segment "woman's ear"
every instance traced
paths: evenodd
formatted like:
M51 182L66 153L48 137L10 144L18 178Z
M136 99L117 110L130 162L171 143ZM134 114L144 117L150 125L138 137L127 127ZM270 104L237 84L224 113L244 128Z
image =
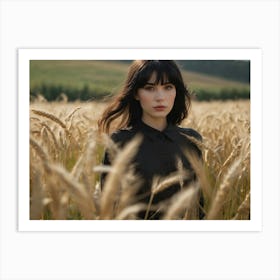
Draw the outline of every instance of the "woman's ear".
M137 92L134 96L135 100L139 101L139 98Z

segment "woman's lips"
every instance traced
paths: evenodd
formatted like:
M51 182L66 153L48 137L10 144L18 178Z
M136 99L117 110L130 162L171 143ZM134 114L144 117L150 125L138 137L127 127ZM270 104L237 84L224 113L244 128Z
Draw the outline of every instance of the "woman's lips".
M157 106L153 107L156 111L161 111L165 110L166 106Z

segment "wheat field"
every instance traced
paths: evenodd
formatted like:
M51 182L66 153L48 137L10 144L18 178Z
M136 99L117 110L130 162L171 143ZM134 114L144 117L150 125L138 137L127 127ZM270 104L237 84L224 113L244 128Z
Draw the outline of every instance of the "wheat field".
M72 220L86 219L90 220L107 219L135 219L137 212L146 209L151 206L134 202L133 198L136 192L138 179L129 167L129 159L133 157L139 143L137 139L120 152L106 135L97 134L97 121L107 104L95 102L86 103L76 102L72 103L64 102L49 103L42 100L30 103L30 219L41 220L48 219L63 220L67 219ZM204 209L205 215L204 219L211 220L250 220L250 101L237 101L219 102L214 102L193 102L190 115L182 122L181 126L195 128L203 137L203 142L201 146L203 153L203 164L190 157L190 162L196 172L198 179L196 183L184 189L166 204L164 210L165 214L164 219L177 219L183 215L184 219L196 219L192 214L193 203L197 190L201 189L205 199ZM178 173L167 178L159 178L151 188L155 193L165 187L181 179L179 169ZM115 157L114 164L110 167L101 165L101 160L106 146ZM101 172L109 172L104 189L101 193L99 182Z

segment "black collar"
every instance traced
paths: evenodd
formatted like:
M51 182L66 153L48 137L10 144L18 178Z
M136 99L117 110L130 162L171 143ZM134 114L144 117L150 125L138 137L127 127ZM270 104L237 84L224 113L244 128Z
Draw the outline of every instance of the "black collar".
M146 124L141 120L135 126L135 127L137 131L141 131L143 134L149 138L154 141L157 140L159 135L164 135L165 137L171 141L176 141L176 139L178 127L174 125L170 124L169 123L165 129L161 131L154 128Z

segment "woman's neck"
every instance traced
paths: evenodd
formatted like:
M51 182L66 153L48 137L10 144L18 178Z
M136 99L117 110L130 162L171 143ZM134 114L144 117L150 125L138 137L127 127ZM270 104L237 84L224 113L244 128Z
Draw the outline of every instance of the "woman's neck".
M149 126L154 128L160 131L162 131L166 128L167 124L167 122L166 118L156 118L156 119L154 118L142 117L142 121Z

